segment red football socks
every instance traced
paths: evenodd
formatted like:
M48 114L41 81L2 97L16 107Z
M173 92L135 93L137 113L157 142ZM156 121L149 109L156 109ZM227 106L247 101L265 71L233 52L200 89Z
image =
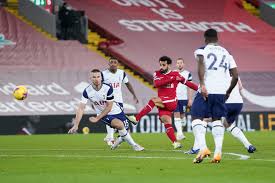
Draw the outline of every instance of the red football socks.
M146 106L136 115L136 120L139 121L140 121L140 120L143 116L147 114L153 109L155 105L153 101L151 99Z
M176 137L174 133L174 127L173 129L172 124L167 124L163 125L165 126L167 136L168 136L170 140L174 143L176 141Z

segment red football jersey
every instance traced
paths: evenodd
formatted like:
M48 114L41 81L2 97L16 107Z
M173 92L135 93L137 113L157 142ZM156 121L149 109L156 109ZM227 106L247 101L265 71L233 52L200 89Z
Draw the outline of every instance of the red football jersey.
M178 71L170 71L167 73L163 74L159 71L156 71L154 74L154 84L155 86L158 90L158 96L161 98L169 100L175 100L176 98L176 90L177 86L180 81L177 81L176 78L178 76L182 77L179 73Z

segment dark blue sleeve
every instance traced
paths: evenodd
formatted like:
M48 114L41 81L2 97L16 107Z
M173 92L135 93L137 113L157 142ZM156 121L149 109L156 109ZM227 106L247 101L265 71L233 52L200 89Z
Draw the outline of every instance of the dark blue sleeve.
M87 99L88 99L88 94L87 96L86 88L83 92L83 97Z
M101 72L102 80L103 83L104 81L104 77L103 72Z
M113 87L109 85L110 87L107 93L107 100L113 100L114 98L113 91Z
M192 74L190 72L188 76L188 81L192 81Z

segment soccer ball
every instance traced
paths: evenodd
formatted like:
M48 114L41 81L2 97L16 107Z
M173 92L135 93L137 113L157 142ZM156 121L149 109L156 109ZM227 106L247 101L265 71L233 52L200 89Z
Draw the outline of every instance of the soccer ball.
M84 127L82 130L83 134L86 134L84 135L89 134L90 130L88 127Z
M20 100L24 100L27 96L28 91L26 87L21 85L22 86L16 86L16 87L13 92L13 95L15 99Z

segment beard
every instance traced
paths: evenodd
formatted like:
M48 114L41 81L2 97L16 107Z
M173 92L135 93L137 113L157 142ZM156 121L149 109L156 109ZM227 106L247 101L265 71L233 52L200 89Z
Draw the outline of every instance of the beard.
M160 69L160 71L163 75L164 74L168 72L168 68L164 70L162 69Z
M112 72L116 72L117 71L117 67L116 66L112 66L108 69Z

